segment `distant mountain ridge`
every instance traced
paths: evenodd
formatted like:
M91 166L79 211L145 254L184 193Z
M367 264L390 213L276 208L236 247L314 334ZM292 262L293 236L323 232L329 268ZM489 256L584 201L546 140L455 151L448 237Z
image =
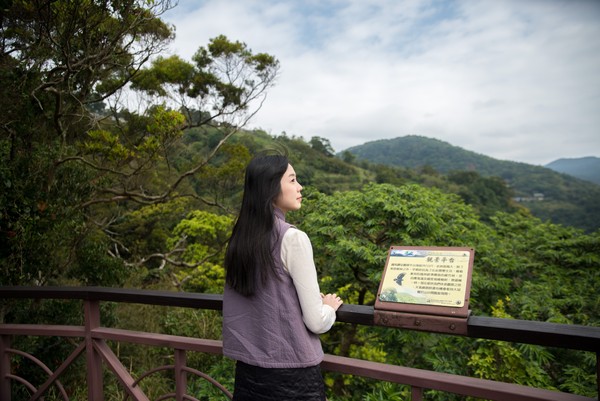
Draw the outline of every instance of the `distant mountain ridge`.
M571 175L575 177L595 183L600 185L600 158L591 156L590 157L576 158L562 158L554 161L544 166L558 172Z
M443 173L460 170L476 171L483 175L495 175L500 165L515 163L497 160L487 156L473 152L437 139L412 135L392 139L376 140L346 150L362 159L375 163L391 165L416 169L425 166L430 166Z
M515 198L530 200L537 199L526 204L533 214L543 220L550 220L559 224L583 228L590 232L600 228L600 186L564 173L560 173L549 168L523 163L499 160L454 146L441 140L411 135L393 139L372 141L346 150L358 159L363 159L373 163L416 169L429 166L444 174L454 171L474 171L483 176L494 176L502 178L514 192Z

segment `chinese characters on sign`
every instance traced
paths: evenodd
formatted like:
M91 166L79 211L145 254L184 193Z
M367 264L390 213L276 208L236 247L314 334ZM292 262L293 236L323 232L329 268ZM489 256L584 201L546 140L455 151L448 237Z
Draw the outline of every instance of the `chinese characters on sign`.
M469 266L471 254L463 250L423 250L391 249L379 297L380 301L463 308L465 301Z

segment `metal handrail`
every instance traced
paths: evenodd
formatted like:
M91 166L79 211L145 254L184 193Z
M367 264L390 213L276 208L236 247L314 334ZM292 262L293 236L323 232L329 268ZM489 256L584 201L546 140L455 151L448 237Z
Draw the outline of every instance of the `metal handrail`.
M594 352L600 352L600 328L591 326L559 324L555 323L476 316L470 315L467 320L468 332L467 337L505 341ZM222 295L165 291L96 287L34 287L0 286L0 298L27 299L74 299L96 301L108 301L217 310L222 310ZM337 310L337 322L374 326L374 306L344 304Z
M549 399L564 400L591 400L586 397L510 384L382 364L331 355L326 355L322 365L323 369L411 385L413 390L413 399L420 399L423 388L433 389L493 399L511 394L512 399L533 400ZM597 357L600 353L600 328L594 327L485 317L469 316L467 324L467 337L516 342L596 352ZM88 305L96 305L105 301L222 310L222 295L96 287L0 287L0 299L61 299L82 300ZM171 348L221 354L221 341L194 339L183 337L144 333L101 327L99 323L99 309L90 314L86 306L86 327L72 326L48 326L9 324L0 324L0 335L48 335L89 337L90 341L101 341L115 340L151 345L170 344ZM365 325L374 325L374 310L372 306L344 304L337 312L337 321ZM96 345L97 351L110 353L102 345ZM0 375L0 388L5 380ZM467 388L470 392L464 393Z

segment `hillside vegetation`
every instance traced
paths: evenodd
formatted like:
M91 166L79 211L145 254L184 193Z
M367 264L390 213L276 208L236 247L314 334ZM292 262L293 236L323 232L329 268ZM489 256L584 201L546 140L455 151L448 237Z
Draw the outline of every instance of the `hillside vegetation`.
M221 293L224 285L223 252L240 200L244 166L252 155L274 149L287 150L305 189L303 208L288 218L312 238L322 291L339 293L348 304L373 305L388 248L392 245L435 246L468 246L476 249L471 300L473 314L584 325L600 325L596 289L600 284L600 234L586 234L574 228L542 222L524 208L513 205L503 182L471 172L456 172L443 176L436 172L347 163L301 138L273 137L261 131L245 131L231 137L208 164L181 187L197 197L176 197L164 203L121 206L119 218L110 222L110 229L73 234L79 241L72 259L65 262L57 257L43 261L29 258L26 265L40 273L31 279L17 274L18 267L10 257L3 259L3 284L32 284L41 277L47 285L101 285ZM587 354L483 341L378 328L339 325L323 337L326 352L376 361L592 395L595 390L595 359ZM121 328L220 339L220 315L211 311L169 310L123 305L107 315L108 321ZM170 169L161 162L147 185L158 185L171 175L187 171L193 160L223 136L217 129L189 129L169 151ZM329 400L362 400L365 394L380 394L381 400L409 391L399 386L328 375ZM75 303L67 308L55 301L40 305L20 304L5 308L5 321L55 321L72 324L78 313ZM231 387L233 365L230 360L198 355L192 362ZM38 357L58 351L42 340L27 345ZM156 365L161 356L149 354L137 362L136 369ZM140 359L137 347L123 345L120 350L123 358ZM44 241L46 248L61 253L62 243L51 237ZM9 240L29 247L24 230ZM152 382L157 392L171 380L165 377ZM29 235L43 234L45 225L31 227ZM431 392L429 399L446 400L455 398ZM96 210L96 219L107 218L109 209ZM207 397L216 396L209 387L198 391ZM55 263L67 268L66 273L50 274L58 271ZM34 212L42 220L46 218L39 210Z
M442 174L452 174L457 171L467 171L476 173L484 177L497 177L503 180L513 193L513 197L542 220L581 228L589 232L597 230L600 226L600 186L544 167L499 160L460 148L439 140L418 136L406 136L393 139L369 142L362 145L350 148L346 151L360 160L391 166L422 170L432 169Z
M158 57L173 33L159 18L170 2L117 0L86 2L11 2L2 12L4 57L0 59L0 85L3 89L0 141L0 286L104 286L222 294L224 282L223 254L240 204L245 166L252 157L263 152L287 151L304 188L303 209L286 217L311 237L322 291L339 293L347 304L373 305L387 252L391 245L468 246L476 249L470 307L475 315L600 327L600 283L600 233L597 229L597 193L588 185L585 193L579 181L540 167L513 165L459 152L454 164L436 166L451 150L442 143L411 140L411 166L390 165L384 160L369 162L349 152L337 158L325 137L299 138L242 129L278 76L279 62L271 55L253 52L243 43L219 36L199 48L190 63L176 56ZM592 397L596 395L596 354L399 330L338 324L322 338L325 350L338 355L564 391ZM215 311L105 303L102 324L119 328L216 339L221 337L221 315ZM1 322L81 325L81 303L55 300L29 302L0 300ZM326 378L328 400L407 400L408 388L329 373ZM74 351L71 342L31 336L10 343L54 367ZM163 348L145 349L121 342L116 352L135 378L169 360ZM232 388L234 365L230 359L190 352L187 363ZM85 368L64 371L60 379L71 399L87 399ZM159 372L143 382L150 399L156 399L173 390L173 376ZM20 357L14 372L37 388L47 380L47 374ZM215 391L200 380L187 382L197 400L216 399ZM132 111L118 101L124 86L140 94L144 101ZM543 211L561 217L570 206L572 215L563 225L533 216ZM105 399L123 400L122 388L108 381ZM429 391L424 395L427 400L458 400L462 397ZM544 201L515 203L513 197L544 193ZM12 399L29 399L27 388L14 385ZM588 227L579 209L587 206ZM386 161L403 150L386 153Z

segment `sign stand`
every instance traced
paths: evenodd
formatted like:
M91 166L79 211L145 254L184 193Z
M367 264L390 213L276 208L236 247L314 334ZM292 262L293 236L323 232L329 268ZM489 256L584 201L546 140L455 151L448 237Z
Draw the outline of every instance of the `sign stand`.
M467 321L470 314L469 301L474 254L474 249L465 247L427 247L393 246L390 247L374 307L374 323L377 325L460 335L467 335Z

